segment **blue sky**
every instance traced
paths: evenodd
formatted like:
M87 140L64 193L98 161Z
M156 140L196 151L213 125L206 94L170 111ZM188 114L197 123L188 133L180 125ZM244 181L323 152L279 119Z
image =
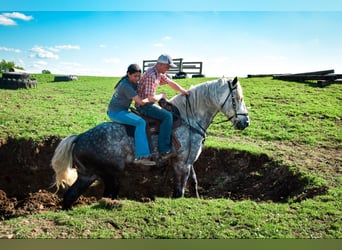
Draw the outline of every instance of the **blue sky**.
M342 5L337 1L328 0L318 1L303 1L280 0L276 1L228 0L195 1L191 0L158 1L150 0L112 1L102 0L92 1L88 0L54 1L46 7L46 0L2 0L0 11L0 60L12 61L32 73L40 73L44 68L55 74L96 75L103 76L122 76L131 62L141 64L144 59L155 59L162 53L168 53L175 58L182 58L186 61L203 61L203 73L207 76L244 76L250 74L291 73L329 69L335 69L335 73L342 73L342 35L340 31L342 23Z

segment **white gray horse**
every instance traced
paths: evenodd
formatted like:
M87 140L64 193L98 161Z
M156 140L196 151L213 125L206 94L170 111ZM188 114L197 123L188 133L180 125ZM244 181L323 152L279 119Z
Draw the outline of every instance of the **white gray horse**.
M116 198L119 192L120 176L126 165L131 164L134 158L134 139L128 135L124 126L113 122L104 122L79 135L72 135L63 139L56 148L51 164L55 172L55 184L58 188L68 186L63 199L63 209L70 209L72 205L78 198L96 179L101 178L104 184L104 190L103 197ZM234 128L242 130L249 126L249 119L243 98L242 88L236 76L233 80L224 78L199 84L191 88L189 96L177 95L169 101L178 108L182 123L173 132L179 143L179 147L172 146L176 156L169 161L174 171L174 185L173 198L184 196L185 188L190 175L193 181L193 188L198 198L197 180L193 165L198 158L202 150L203 142L206 136L206 131L218 112L222 112L233 124ZM157 135L152 135L152 145L157 145ZM154 155L159 154L154 151Z

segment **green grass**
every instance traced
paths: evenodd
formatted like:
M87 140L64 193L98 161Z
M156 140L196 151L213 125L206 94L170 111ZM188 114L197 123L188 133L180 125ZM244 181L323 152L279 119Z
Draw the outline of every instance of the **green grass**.
M110 78L88 77L80 78L80 80L72 82L61 82L57 83L47 80L45 74L42 81L39 76L35 76L38 80L38 85L37 89L4 90L1 90L1 99L4 100L0 105L2 112L0 117L1 137L30 138L36 139L51 135L58 135L65 136L74 133L79 133L106 120L106 106L109 100L113 88L113 84L117 79Z
M225 119L220 113L208 130L208 136L231 137L247 137L251 139L271 141L283 141L301 143L312 145L335 145L341 143L342 139L341 118L341 108L342 91L340 85L333 84L325 88L319 88L314 85L280 81L267 78L254 78L250 79L240 79L244 90L245 102L248 107L252 126L242 132L231 129L231 125L227 123L215 124ZM36 75L38 82L38 89L1 90L0 137L30 138L37 139L51 135L65 136L75 133L80 133L104 121L108 121L106 114L107 105L111 97L114 85L120 78L102 77L79 77L79 81L54 83L52 75ZM196 78L194 79L179 79L179 83L186 88L209 79ZM167 92L169 99L176 93L170 88L164 87L159 90Z
M300 202L276 203L258 203L249 200L235 201L223 199L201 200L188 198L175 200L162 198L150 203L122 200L122 205L108 210L98 203L91 206L76 207L71 211L52 212L17 218L2 222L6 227L10 227L19 238L60 238L224 238L342 238L341 211L342 203L341 150L342 89L340 84L332 84L323 88L317 87L315 83L301 83L280 81L267 78L241 79L241 82L252 125L244 131L234 131L229 123L216 123L225 119L220 113L209 128L205 146L243 150L257 155L265 152L297 171L306 173L303 178L318 181L330 186L327 194ZM52 75L36 75L38 82L38 89L0 90L0 138L5 139L9 137L20 139L32 138L37 141L50 135L62 137L72 134L78 134L104 121L108 121L106 114L107 105L112 95L113 87L120 78L81 76L78 81L54 83ZM210 78L178 79L179 84L187 88ZM169 88L163 87L159 90L167 92L169 99L176 93ZM321 161L318 152L330 154ZM48 224L53 231L44 230L44 224Z
M269 78L254 78L250 79L239 79L243 87L246 105L249 107L249 112L251 120L251 127L242 132L243 136L255 139L260 139L270 141L286 141L316 145L325 145L330 142L332 144L341 143L342 136L341 121L341 110L342 90L339 84L331 85L326 88L320 88L315 86L315 84L288 82L273 80ZM217 135L217 131L228 137L239 131L225 130L218 125L214 124L211 128L211 133ZM223 116L220 116L218 120Z
M310 200L299 203L288 204L258 203L249 200L238 202L224 199L208 200L201 200L190 198L183 198L174 200L162 198L150 203L142 203L126 200L122 201L122 206L108 210L100 205L85 206L77 208L70 212L49 213L31 216L33 223L22 226L23 217L15 219L5 223L17 224L15 231L18 238L26 238L33 234L38 238L120 238L131 239L135 238L154 239L214 239L237 238L241 239L262 238L342 238L341 228L342 230L341 220L342 212L334 201L330 200L323 202L319 200ZM43 221L53 227L48 232L42 231L37 237L37 227Z

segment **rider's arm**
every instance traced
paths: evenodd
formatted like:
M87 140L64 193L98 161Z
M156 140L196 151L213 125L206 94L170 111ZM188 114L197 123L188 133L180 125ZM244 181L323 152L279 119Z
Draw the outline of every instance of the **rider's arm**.
M155 101L151 100L151 98L148 98L142 99L137 95L133 97L132 100L137 104L139 105L137 106L142 106L146 104L146 103L150 103Z
M161 82L165 84L167 84L173 89L183 94L184 95L189 95L189 92L177 83L172 80L165 75L166 74L161 74Z

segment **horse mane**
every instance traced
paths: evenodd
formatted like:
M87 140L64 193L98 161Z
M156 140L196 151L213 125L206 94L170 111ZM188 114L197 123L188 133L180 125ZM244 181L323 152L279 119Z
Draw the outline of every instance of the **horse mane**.
M195 85L189 88L189 96L185 96L181 94L179 94L170 99L170 102L178 108L180 112L182 117L186 117L189 112L207 112L209 107L215 108L212 102L214 100L219 104L219 96L214 95L218 90L213 88L218 88L222 84L214 84L215 82L222 81L222 79L218 79L216 80L212 80ZM193 109L192 111L189 109Z
M222 93L226 92L228 86L227 85L228 80L233 80L225 77L220 78L215 80L210 80L190 87L189 90L190 95L187 97L183 95L179 94L170 99L170 102L176 106L182 114L187 109L187 105L196 108L196 112L200 112L202 105L206 106L206 111L208 107L213 106L213 100L216 104L216 106L221 104L224 100L225 96L220 95L216 95L216 93ZM242 88L239 82L237 82L236 98L240 100L243 98Z

